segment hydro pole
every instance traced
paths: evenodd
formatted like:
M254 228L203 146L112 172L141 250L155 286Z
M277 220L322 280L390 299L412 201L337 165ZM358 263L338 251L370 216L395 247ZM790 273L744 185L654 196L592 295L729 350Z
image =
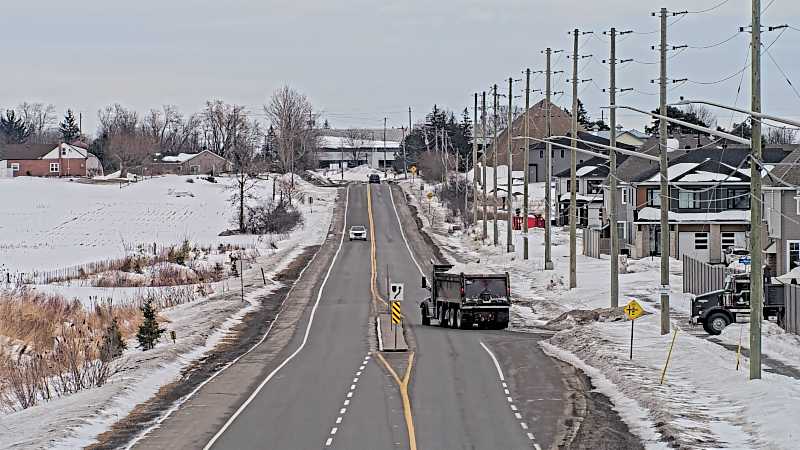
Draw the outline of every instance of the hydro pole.
M578 124L577 120L578 110L578 44L579 30L574 28L573 59L572 90L572 116L571 135L572 139L571 146L573 147L570 153L570 198L569 221L570 240L569 245L570 254L569 281L569 288L572 289L577 286L576 273L577 260L576 249L576 233L577 211L576 194L577 196L576 169L576 152L574 149L577 145L577 134Z
M473 218L472 222L473 224L477 223L477 217L478 213L477 206L477 151L478 143L476 133L473 134L472 158L473 178L472 182L473 204ZM474 118L473 120L474 128L477 128L478 122L478 93L474 93ZM465 165L465 177L466 175L466 163ZM465 208L465 216L467 211ZM466 183L465 188L466 190Z
M506 245L506 251L509 253L514 251L512 228L512 217L511 213L512 205L512 178L513 158L512 154L513 120L513 115L512 111L513 105L513 77L508 78L508 121L507 130L508 138L507 153L507 177L506 210L507 222Z
M523 158L524 175L523 200L523 259L528 261L529 257L528 228L529 175L529 140L525 139L524 143ZM525 108L524 119L524 135L529 137L530 80L531 70L526 68Z
M750 287L751 291L750 300L751 307L750 318L750 379L761 379L761 323L763 316L763 294L764 296L761 233L762 227L761 208L761 164L762 154L761 131L761 120L751 120L752 133L751 142L751 223L750 242L751 264ZM751 110L756 113L761 113L761 0L752 0L751 59Z
M545 247L545 270L553 270L553 265L551 253L551 210L552 200L551 196L552 160L552 147L548 139L546 146L545 153L545 209L544 213L545 223L544 235ZM552 48L546 48L546 91L545 95L546 99L545 103L546 113L546 136L549 140L551 133L551 61Z
M670 200L668 182L667 120L659 120L660 173L660 240L661 268L660 315L661 335L670 334L669 273L670 233L668 220L669 204ZM660 81L660 115L667 117L667 8L661 8L660 13Z
M493 245L496 246L498 245L499 236L497 220L497 151L496 144L497 146L498 106L498 88L497 84L493 84L493 91L494 98L493 107L493 140L492 144L493 162L493 241Z
M486 91L482 91L481 110L481 139L483 143L482 157L482 203L483 209L482 238L482 242L486 240L488 236L487 223L487 185L486 181L487 171L486 167L487 163L486 152L487 154L486 137Z

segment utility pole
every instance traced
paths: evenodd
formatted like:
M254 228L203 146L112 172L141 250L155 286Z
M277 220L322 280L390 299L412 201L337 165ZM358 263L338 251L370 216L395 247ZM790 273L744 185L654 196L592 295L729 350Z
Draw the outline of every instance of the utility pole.
M487 185L486 181L487 171L486 167L487 163L486 152L487 154L486 137L486 91L482 91L481 110L481 139L483 144L482 157L482 200L483 206L482 242L486 240L488 236L487 223Z
M497 151L496 144L497 146L498 108L498 93L497 91L498 87L496 83L493 86L494 99L493 106L493 140L492 144L493 162L493 242L494 246L498 245L499 236L497 220Z
M525 106L524 121L524 134L525 138L524 142L523 159L524 172L523 203L523 259L528 261L529 255L528 229L529 175L529 119L530 97L530 79L531 71L528 67L526 71Z
M404 175L404 179L407 179L407 175L408 171L407 168L406 147L406 127L401 127L402 131L402 143L403 161ZM410 130L409 128L409 132L410 134Z
M661 335L670 333L669 286L669 259L670 233L668 221L668 216L670 201L668 188L667 121L659 119L660 175L661 180L660 187L660 223L661 287L660 297L661 309ZM660 48L660 114L667 117L667 8L660 8L660 33L661 37Z
M574 28L573 61L572 88L572 113L571 136L570 165L570 201L569 220L570 240L569 244L570 256L569 281L569 289L577 287L576 272L577 259L576 250L576 230L577 212L576 197L577 193L576 170L576 155L578 120L577 122L578 108L578 44L579 30Z
M544 238L545 242L545 270L553 270L553 265L551 251L551 210L552 200L551 196L552 162L552 146L549 139L552 135L551 128L551 75L551 60L552 48L546 48L546 91L545 95L546 99L546 134L547 142L545 150L545 210L544 214L545 222Z
M762 154L761 131L761 121L751 117L752 134L751 139L751 229L750 236L751 270L750 281L751 291L750 300L751 304L750 321L750 379L761 379L761 324L763 313L762 307L764 295L761 236L762 226L761 209L761 164ZM751 61L751 111L761 113L761 0L752 0Z
M384 161L383 159L384 165L384 178L386 178L388 172L387 169L387 157L386 136L387 119L388 118L384 117L383 136L383 151Z
M613 148L616 144L616 110L615 106L616 90L616 30L613 26L610 30L610 57L609 61L610 71L610 86L609 90L610 102L610 142L609 165L610 169L609 182L609 220L611 243L611 282L610 305L613 309L619 306L619 237L617 225L617 165L616 152Z
M472 159L473 177L472 183L473 201L473 224L477 223L477 217L478 213L477 206L477 150L478 146L477 133L473 133ZM478 93L474 93L474 106L473 117L474 128L477 129L478 123ZM465 177L467 172L465 163ZM465 215L467 212L466 207L465 209Z
M508 118L507 133L508 137L507 152L507 182L506 207L507 222L506 251L509 253L514 251L512 227L512 173L513 163L512 148L513 128L513 116L512 112L513 104L513 78L509 76L508 83Z

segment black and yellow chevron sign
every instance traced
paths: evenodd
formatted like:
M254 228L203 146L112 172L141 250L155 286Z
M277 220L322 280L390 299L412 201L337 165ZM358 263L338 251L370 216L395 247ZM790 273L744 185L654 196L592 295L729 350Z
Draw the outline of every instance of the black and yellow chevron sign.
M394 324L400 324L402 320L401 305L400 301L392 301L390 309L391 310L392 322Z

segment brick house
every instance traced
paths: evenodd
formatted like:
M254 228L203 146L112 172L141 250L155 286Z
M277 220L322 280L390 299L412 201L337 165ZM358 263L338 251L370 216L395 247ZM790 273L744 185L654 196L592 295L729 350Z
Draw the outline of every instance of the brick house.
M0 172L5 172L11 176L66 177L89 177L102 174L102 165L97 157L83 148L65 143L55 144L9 144L0 146Z
M187 175L214 175L230 171L233 165L226 159L209 150L204 150L198 153L182 153L172 156L162 156L151 162L145 164L144 170L146 175L160 175L164 174Z

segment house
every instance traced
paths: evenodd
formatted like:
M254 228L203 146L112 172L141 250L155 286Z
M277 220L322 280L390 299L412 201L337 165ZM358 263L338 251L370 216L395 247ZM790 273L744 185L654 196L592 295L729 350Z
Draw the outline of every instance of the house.
M782 275L800 266L800 149L796 147L780 164L776 165L764 179L763 195L764 199L762 215L766 222L766 239L764 239L765 264L771 268L776 276Z
M317 157L320 168L329 168L333 166L339 168L341 164L345 164L349 167L353 167L366 164L373 168L379 168L390 167L395 160L401 158L401 140L390 140L358 138L352 138L345 135L324 135L319 137L317 151ZM379 135L372 133L370 137ZM361 135L368 135L362 131ZM322 130L327 132L332 130Z
M51 144L11 144L0 146L0 168L0 172L5 172L11 176L21 176L60 177L64 176L79 177L89 177L102 174L102 166L98 158L87 150L79 146L62 143L57 145Z
M608 160L585 153L577 152L576 157L576 173L577 189L576 194L578 223L578 227L600 227L606 222L604 210L604 185L609 174ZM558 207L557 223L561 225L569 224L569 211L571 187L569 182L571 174L570 166L571 150L562 147L552 146L552 160L554 167L565 167L560 171L554 173L554 177L557 181L556 188ZM608 140L589 133L578 131L578 139L605 145L610 144ZM576 142L579 148L597 152L608 152L583 142ZM532 147L534 153L539 152L538 157L544 152L545 144L538 144ZM564 145L570 145L570 138L561 138L553 142ZM617 164L624 162L627 156L623 154L617 154ZM623 144L618 144L619 148L634 150L633 147Z
M624 130L622 127L618 127L616 138L617 144L624 144L636 147L641 147L647 140L650 136L645 133L635 129ZM594 135L610 141L610 130L605 130L603 131L599 131L593 132Z
M144 165L145 174L150 175L175 174L176 175L214 175L231 171L233 166L227 159L209 150L204 150L198 153L180 153L177 155L166 156L158 155L155 160Z
M724 262L723 253L727 247L747 247L750 224L750 185L749 148L745 146L729 146L713 144L694 149L677 149L671 152L668 167L669 196L670 254L677 258L687 255L701 261L714 264ZM653 167L632 178L631 183L635 192L634 229L633 244L630 250L633 257L641 257L660 254L660 170L654 161ZM781 148L768 148L763 150L763 159L767 164L776 163L784 159L789 152Z

